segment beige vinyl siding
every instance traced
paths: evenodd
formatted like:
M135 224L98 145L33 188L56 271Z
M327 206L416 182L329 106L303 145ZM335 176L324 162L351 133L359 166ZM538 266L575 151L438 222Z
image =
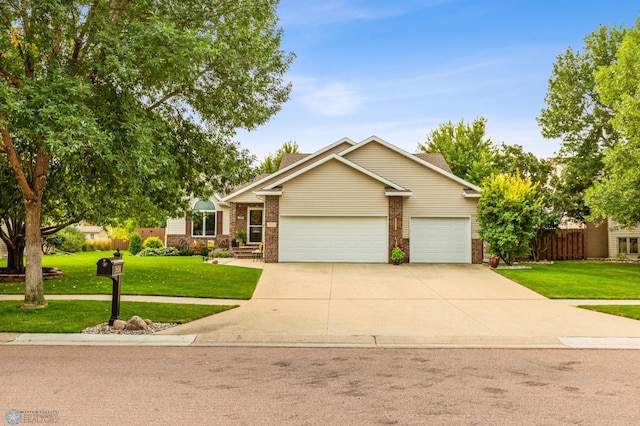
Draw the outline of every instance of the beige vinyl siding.
M586 258L604 258L608 257L608 226L606 223L598 226L591 222L586 222Z
M319 166L283 184L283 192L280 198L279 211L281 215L297 215L310 216L325 215L334 216L338 215L347 216L388 216L388 200L385 194L385 185L378 181L336 160L331 160Z
M376 142L371 142L366 145L347 154L345 158L412 191L412 196L405 198L403 206L403 238L410 238L410 217L471 217L472 239L478 239L478 224L476 214L478 198L464 198L463 193L463 185Z
M624 229L618 229L619 225L615 222L609 219L608 221L609 231L608 246L609 250L608 252L610 258L615 258L619 252L619 238L638 238L640 241L640 226L628 230ZM629 258L634 258L638 256L638 254L629 254Z
M221 212L222 212L223 216L222 221L222 231L223 235L228 235L230 231L229 232L230 226L230 214L229 209L230 208L226 207L217 206L218 210L216 211Z
M284 173L280 173L273 177L271 177L264 181L257 187L250 189L235 197L226 201L230 202L243 203L250 203L263 202L263 200L255 196L254 191L268 186L273 183L301 170L330 155L338 153L353 146L349 143L345 142L340 144L310 160L304 159L300 161L290 169Z
M3 242L5 241L0 240L0 258L2 258L8 256L8 251L5 243Z
M166 235L185 235L186 231L186 220L183 216L183 218L172 218L167 220L166 227Z

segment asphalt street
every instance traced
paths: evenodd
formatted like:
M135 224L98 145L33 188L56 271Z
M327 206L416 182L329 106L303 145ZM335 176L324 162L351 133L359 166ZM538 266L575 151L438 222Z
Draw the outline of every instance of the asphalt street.
M498 424L597 424L622 425L637 424L640 413L640 350L518 349L389 349L325 348L175 347L2 346L0 350L0 411L5 420L16 419L72 425L146 425L150 424L211 425L263 425Z

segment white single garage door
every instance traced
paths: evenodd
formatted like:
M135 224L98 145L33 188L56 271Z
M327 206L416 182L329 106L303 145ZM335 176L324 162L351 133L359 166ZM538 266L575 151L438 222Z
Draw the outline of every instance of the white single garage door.
M412 218L410 232L410 263L471 263L471 227L469 218Z
M386 217L319 217L297 216L284 216L280 218L279 241L279 262L345 262L388 263L388 226Z

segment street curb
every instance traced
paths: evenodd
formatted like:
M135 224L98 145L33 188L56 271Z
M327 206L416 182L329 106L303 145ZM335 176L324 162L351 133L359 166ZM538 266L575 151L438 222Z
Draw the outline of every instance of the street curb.
M14 339L4 344L10 346L23 345L50 345L71 346L75 345L84 346L188 346L196 340L197 335L109 335L87 334L36 334L25 333L19 335Z

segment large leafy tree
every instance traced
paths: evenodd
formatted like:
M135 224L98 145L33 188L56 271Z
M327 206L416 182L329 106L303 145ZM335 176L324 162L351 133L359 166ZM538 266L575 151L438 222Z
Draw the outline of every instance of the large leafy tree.
M612 123L614 112L609 102L603 100L596 88L596 71L601 67L605 67L616 62L616 53L626 32L624 28L602 26L584 38L585 45L582 50L567 49L565 53L558 56L554 64L545 99L547 105L542 111L538 119L544 137L561 139L559 159L563 166L562 179L557 191L568 216L583 221L589 214L589 209L584 200L585 190L590 187L600 174L603 168L603 150L615 146L619 138L619 133Z
M294 141L289 141L284 143L282 147L277 150L274 154L270 154L260 163L256 169L256 174L270 174L275 172L279 170L282 158L286 154L296 154L300 153L298 144Z
M280 49L281 30L277 27L276 0L152 0L122 1L25 0L0 3L0 128L3 160L10 166L21 195L26 229L26 269L25 306L45 305L41 272L41 234L44 207L51 218L72 212L100 220L113 215L170 213L180 209L187 194L206 194L234 183L238 163L248 163L248 156L229 140L239 127L250 129L267 121L288 97L290 87L281 80L293 57Z
M616 54L616 60L596 73L596 88L601 99L614 110L615 115L612 121L613 128L621 136L616 144L605 149L603 161L603 177L587 190L586 200L591 209L592 217L602 219L609 217L625 227L630 227L640 224L640 142L640 50L640 19L635 28L627 32Z
M491 140L486 137L486 118L480 117L468 124L462 120L455 124L450 121L441 125L429 133L424 144L418 144L418 151L426 153L441 153L454 174L468 181L477 185L490 176L493 170L493 161L496 153L496 149Z

